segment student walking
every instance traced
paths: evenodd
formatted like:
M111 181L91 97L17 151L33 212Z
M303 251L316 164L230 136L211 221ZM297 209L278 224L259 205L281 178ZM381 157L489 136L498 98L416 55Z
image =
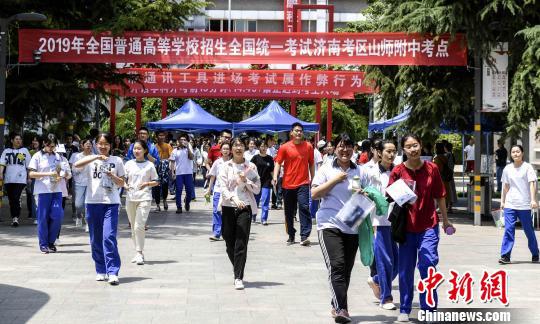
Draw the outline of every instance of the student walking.
M67 195L65 181L71 177L70 169L68 164L63 162L63 157L54 151L58 143L56 136L50 134L43 142L43 149L35 154L32 158L28 167L30 171L29 176L35 179L34 194L37 206L38 234L40 250L43 254L54 253L57 249L54 243L58 237L64 214L62 206L62 198L64 194Z
M31 160L31 156L28 150L23 145L22 138L19 134L13 133L10 137L12 147L4 149L0 158L0 190L2 190L2 181L7 192L7 193L12 221L12 226L16 228L19 224L19 220L21 211L21 198L22 192L27 185L28 179L28 173L27 169Z
M223 236L226 242L226 248L227 254L233 266L235 279L234 284L235 289L239 290L244 289L243 279L245 266L247 257L247 251L250 232L252 211L256 210L257 206L254 195L259 193L261 184L259 176L255 165L244 158L245 144L240 138L236 138L231 141L232 146L233 156L232 160L224 162L222 169L218 176L219 184L221 188L221 200L223 224L222 223Z
M337 154L333 161L323 165L318 171L312 182L312 199L321 200L319 209L316 214L318 235L322 253L328 270L329 276L331 296L331 314L334 318L336 323L347 323L351 321L348 311L347 294L355 258L358 248L358 233L333 217L341 210L352 194L350 187L354 177L360 177L361 173L360 169L351 159L354 143L345 133L336 138L334 145Z
M222 217L221 208L219 207L219 203L221 195L221 190L220 183L217 179L221 171L222 167L224 163L230 160L231 156L231 146L229 142L225 142L221 144L221 157L214 161L210 170L208 174L210 178L209 183L208 189L205 195L209 195L212 194L213 210L212 230L213 234L209 239L212 241L219 241L221 236L222 230Z
M152 194L155 200L158 212L161 210L160 206L161 198L163 201L163 207L166 212L168 209L168 205L167 200L169 189L170 172L169 165L169 159L172 153L173 149L171 145L166 142L166 133L163 131L158 131L157 134L158 141L156 145L157 149L159 153L160 160L156 167L156 171L158 172L159 181L159 185L152 188Z
M504 211L505 229L501 249L501 257L499 261L500 264L507 264L511 262L511 254L515 239L515 223L519 219L528 241L528 247L532 255L532 262L535 263L539 262L539 249L532 222L531 211L538 208L538 204L536 196L537 184L536 174L532 166L523 160L523 147L520 145L513 145L510 152L513 163L509 164L504 168L501 179L503 187L501 198L501 207Z
M184 134L179 136L178 141L178 147L174 149L170 157L170 167L176 180L176 203L177 209L176 213L178 214L182 213L182 192L184 188L186 192L185 203L186 212L190 210L190 203L193 197L192 195L194 186L193 179L193 165L194 155L192 149L187 140L187 135Z
M400 303L400 314L397 319L400 323L409 321L409 315L412 309L412 304L414 293L414 271L417 266L421 277L424 280L428 274L428 268L437 266L439 259L438 254L439 232L439 217L436 212L435 200L441 212L444 230L450 227L455 231L447 216L445 201L446 192L438 168L434 163L421 160L422 145L418 135L408 134L401 139L401 145L407 157L407 161L395 167L390 174L389 186L401 178L407 183L414 184L415 191L417 198L415 202L408 206L406 225L406 241L399 244L398 251ZM434 293L435 307L430 307L426 302L426 293L420 293L420 309L425 310L435 310L438 302L436 289Z
M150 188L158 186L159 182L157 171L153 163L148 161L146 157L148 154L148 147L145 141L138 140L134 141L133 152L136 159L128 161L125 165L125 172L127 179L126 187L127 192L126 203L126 210L129 220L131 228L131 235L135 246L136 254L131 262L140 265L144 265L144 257L143 252L145 240L145 227L151 207L152 199L152 193Z
M95 263L96 281L104 281L108 279L110 285L119 285L118 274L121 266L121 262L117 246L117 232L120 203L120 193L119 188L124 187L125 183L124 179L125 171L121 157L110 156L113 139L109 133L102 133L97 136L96 143L99 155L90 155L74 163L74 167L83 169L89 180L85 200L87 213L86 217L89 228L92 256Z
M297 210L299 210L301 246L310 246L309 236L311 232L312 222L310 215L309 204L309 195L311 179L315 176L314 167L314 153L313 148L310 143L304 140L303 126L299 123L294 123L291 128L290 136L291 140L280 147L276 156L273 177L274 183L278 183L278 177L282 164L284 168L282 183L286 226L286 231L288 235L287 245L291 245L295 243L295 235L294 220Z
M263 141L259 146L259 153L255 155L251 158L251 162L254 163L257 168L258 173L261 180L261 190L260 194L256 195L257 204L261 206L261 221L262 225L268 225L267 219L268 221L269 208L271 196L273 174L274 164L273 158L267 154L268 148L267 142ZM256 220L256 214L253 218L254 223Z
M73 179L73 198L75 205L75 226L78 227L82 226L83 222L83 216L85 216L85 200L88 183L88 178L86 173L81 172L81 170L73 167L76 162L88 156L92 155L92 145L91 141L88 137L81 142L82 149L83 151L79 153L73 154L69 162L72 167ZM86 231L88 231L88 225L86 225Z
M374 243L374 261L376 269L376 274L368 278L368 284L372 289L376 297L380 302L380 307L387 310L394 310L397 306L393 303L392 288L392 283L398 273L398 248L391 235L391 224L388 220L388 215L378 215L374 209L371 216L372 226L377 228ZM396 152L396 146L391 140L383 140L374 142L374 153L377 157L378 162L375 167L369 168L362 168L361 183L363 189L370 186L378 189L385 196L385 190L388 184L391 172L394 167L393 163Z

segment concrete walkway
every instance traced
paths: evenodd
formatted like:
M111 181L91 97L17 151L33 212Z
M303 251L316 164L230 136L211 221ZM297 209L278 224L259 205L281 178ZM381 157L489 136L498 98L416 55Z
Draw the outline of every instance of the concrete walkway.
M95 274L90 252L88 234L72 225L70 212L66 213L58 254L43 255L39 253L35 228L23 212L24 222L20 227L11 229L6 199L1 210L0 239L0 324L21 323L240 323L332 323L327 275L314 227L311 238L314 243L311 247L303 247L298 244L286 247L282 210L271 210L269 226L253 225L250 239L244 291L234 291L232 268L226 256L224 241L209 242L211 223L211 206L200 198L192 206L192 212L176 215L173 202L168 212L151 212L145 254L147 262L143 267L128 263L134 254L125 211L121 211L119 231L119 250L123 262L120 274L120 285L115 287L94 280ZM448 277L450 269L470 271L475 279L474 300L468 307L501 307L499 302L485 304L479 301L479 284L483 269L492 273L501 268L497 263L502 231L487 221L483 227L473 227L471 216L461 213L452 216L458 231L453 237L442 234L439 248L440 256L440 271ZM511 308L526 308L527 320L538 323L540 319L538 304L540 300L540 265L530 263L530 258L523 232L519 229L512 259L516 263L505 267L509 274L508 292ZM399 311L385 311L378 307L366 282L370 270L357 261L349 290L349 310L354 323L392 323ZM449 286L446 281L439 287L440 307L467 307L463 303L454 304L447 300ZM416 316L418 301L416 294L412 318ZM399 302L396 279L394 299Z

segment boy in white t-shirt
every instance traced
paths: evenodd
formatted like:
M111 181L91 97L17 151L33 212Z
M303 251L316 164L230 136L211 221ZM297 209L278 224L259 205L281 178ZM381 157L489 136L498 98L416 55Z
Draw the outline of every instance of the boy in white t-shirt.
M20 199L22 192L26 185L28 180L27 171L31 158L29 151L26 148L22 147L22 137L18 134L13 134L10 136L11 140L12 148L6 148L2 153L0 160L0 190L2 190L2 181L7 192L12 220L12 226L16 228L19 224L19 220L21 209ZM4 175L4 169L5 171L5 178Z
M185 186L186 192L185 207L186 211L190 211L190 203L192 199L194 187L193 174L193 165L194 155L192 147L188 143L186 135L180 135L178 142L178 147L174 149L169 159L171 164L170 167L176 180L176 203L177 209L176 213L178 214L182 213L182 191Z

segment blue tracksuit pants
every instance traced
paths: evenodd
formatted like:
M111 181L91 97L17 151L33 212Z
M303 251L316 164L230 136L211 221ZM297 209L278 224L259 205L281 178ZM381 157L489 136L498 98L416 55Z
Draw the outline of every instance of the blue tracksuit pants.
M380 286L381 293L380 302L382 304L386 301L393 301L392 290L392 282L397 277L398 271L398 248L396 242L392 240L391 233L391 226L378 226L374 242L374 250L377 273L372 279Z
M213 195L213 220L212 227L213 235L218 238L221 237L222 220L222 216L221 212L218 207L220 197L220 193L218 192L214 192Z
M515 239L515 224L518 218L519 218L528 241L528 248L533 256L539 256L539 249L532 222L531 210L519 210L504 208L505 228L501 249L501 256L506 256L510 258Z
M119 204L86 204L86 217L89 228L92 256L95 263L96 274L118 275L121 264L117 246L117 231L119 212Z
M262 212L261 217L261 222L266 222L268 218L270 200L271 196L271 188L262 187L261 192L257 195L255 196L257 204L258 205L260 206Z
M37 217L38 225L37 225L39 244L40 248L43 248L53 244L57 238L59 233L64 215L64 211L62 207L62 192L57 192L55 193L46 193L38 194L36 198L37 208Z
M176 204L177 208L182 208L182 192L185 186L186 192L186 202L189 203L193 198L194 187L193 178L193 174L184 174L176 176Z
M414 275L415 267L417 266L422 279L426 279L428 272L428 268L432 266L435 268L439 260L438 254L439 232L438 225L433 228L428 229L420 233L415 233L407 232L406 237L406 243L399 244L398 253L399 282L400 298L400 313L410 314L411 312L414 293ZM422 310L432 310L437 309L428 306L426 300L426 292L420 295L420 306ZM434 294L435 306L438 302L437 294L435 290Z

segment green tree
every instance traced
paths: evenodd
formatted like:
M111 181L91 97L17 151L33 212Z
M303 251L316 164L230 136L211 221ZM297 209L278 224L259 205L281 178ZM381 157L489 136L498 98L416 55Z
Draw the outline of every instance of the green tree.
M86 119L91 110L91 101L96 95L102 98L106 98L105 84L122 84L126 76L116 72L115 65L107 64L40 64L33 67L24 67L13 69L8 73L6 95L6 119L12 128L19 128L24 124L35 127L58 118L60 124L75 124ZM10 43L9 53L10 63L15 63L17 59L17 28L30 27L65 29L89 29L97 31L111 30L116 34L125 30L180 30L188 16L198 13L207 4L196 0L172 0L99 0L95 1L83 0L79 1L61 0L2 0L1 16L5 17L22 12L37 12L45 14L49 20L43 23L25 23L12 24L9 31ZM95 87L89 88L89 83Z
M473 58L476 54L486 59L495 43L503 41L509 42L509 49L512 54L509 58L509 73L511 78L510 93L510 104L508 116L508 131L514 134L527 126L530 120L538 118L540 111L540 85L538 76L540 75L540 35L538 25L540 21L540 2L533 0L516 1L512 0L486 0L480 1L458 0L454 1L436 0L415 1L411 0L371 1L365 13L367 20L349 25L346 31L431 33L435 35L465 33L469 52L469 62L474 62ZM463 129L468 125L467 120L473 109L473 82L474 70L462 67L384 66L370 66L365 68L367 78L373 81L379 87L382 101L380 112L390 118L407 106L412 107L412 113L405 126L409 129L423 135L432 136L436 134L442 122L458 129Z

